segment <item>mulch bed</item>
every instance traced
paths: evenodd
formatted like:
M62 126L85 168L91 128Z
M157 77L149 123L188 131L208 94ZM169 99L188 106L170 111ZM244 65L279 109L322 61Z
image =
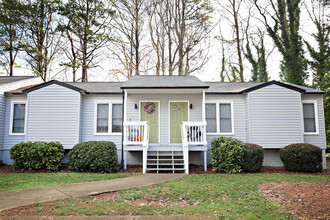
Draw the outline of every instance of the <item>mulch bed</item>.
M325 183L321 182L317 183L305 182L282 182L278 183L272 182L274 183L265 183L258 186L259 189L263 194L265 196L278 201L282 201L287 209L293 214L301 218L314 219L330 219L330 182Z

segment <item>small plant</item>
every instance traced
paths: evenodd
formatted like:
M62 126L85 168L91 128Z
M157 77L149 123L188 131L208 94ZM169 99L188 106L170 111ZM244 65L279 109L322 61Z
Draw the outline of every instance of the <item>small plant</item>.
M109 141L88 141L75 145L68 155L68 161L67 166L68 170L79 172L105 172L109 173L111 172L115 172L117 169L118 162L117 149L114 143Z
M28 170L46 170L55 171L60 169L62 162L64 158L64 150L62 145L58 142L42 142L36 141L38 142L22 142L13 146L10 150L10 156L13 161L13 166L15 169Z
M263 162L264 156L264 151L262 147L256 144L246 143L244 145L243 165L242 167L244 172L257 172L261 170Z
M321 172L322 170L322 152L321 148L311 144L302 143L298 143L296 144L292 144L285 147L280 150L280 157L283 163L285 168L287 171L302 172Z
M213 169L217 171L221 171L229 173L238 173L242 171L242 159L244 152L243 142L233 138L219 137L218 138L214 138L211 142L211 150Z

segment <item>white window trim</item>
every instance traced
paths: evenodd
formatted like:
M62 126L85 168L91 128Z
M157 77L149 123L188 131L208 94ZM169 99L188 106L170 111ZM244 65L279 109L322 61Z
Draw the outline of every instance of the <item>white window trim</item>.
M25 101L11 101L10 115L9 130L9 135L24 136L26 134L27 116L27 102ZM24 132L22 133L15 133L12 131L13 127L13 123L14 109L14 105L17 104L25 104L24 127Z
M302 101L302 110L303 126L303 134L306 135L319 135L319 126L318 115L317 100L306 100ZM315 123L315 132L305 132L304 121L304 114L303 110L304 112L303 105L305 104L314 104Z
M94 135L99 136L100 136L119 135L117 136L122 135L122 132L112 132L112 105L115 104L122 104L122 102L120 101L99 100L98 100L96 101L94 101ZM108 104L109 106L108 111L108 132L106 133L98 133L97 130L97 105L100 104Z
M216 101L205 101L205 105L208 104L216 104L216 122L217 132L213 133L215 132L210 133L206 133L206 135L233 135L235 134L234 129L234 107L233 100L218 100ZM232 132L220 132L220 114L219 109L220 104L230 104L231 106L231 122ZM205 118L206 120L206 117Z

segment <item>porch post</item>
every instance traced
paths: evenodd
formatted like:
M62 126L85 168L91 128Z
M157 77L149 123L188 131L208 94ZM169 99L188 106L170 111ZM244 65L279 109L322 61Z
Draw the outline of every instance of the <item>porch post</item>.
M124 151L124 168L126 171L127 167L127 151Z
M202 105L202 121L205 122L206 121L205 106L205 90L203 90L203 94Z
M207 171L207 151L208 150L204 151L204 171Z
M124 162L124 168L126 171L127 167L127 153L128 152L124 151L124 138L126 135L126 127L124 126L127 119L126 120L127 110L127 90L124 90L123 93L123 114L122 127L123 125L122 134L122 155Z

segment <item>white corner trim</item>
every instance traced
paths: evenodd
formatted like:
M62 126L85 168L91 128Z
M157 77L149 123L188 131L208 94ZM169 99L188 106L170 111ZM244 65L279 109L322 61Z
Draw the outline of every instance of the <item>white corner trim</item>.
M303 100L302 103L302 110L303 126L303 134L306 135L319 135L319 126L318 113L317 100ZM304 122L303 105L304 104L312 104L314 105L314 109L315 125L315 132L305 132Z
M9 135L24 136L26 132L27 122L27 110L28 112L27 105L27 101L11 101L10 109L10 113L9 130ZM12 132L13 126L14 107L15 104L25 104L25 108L24 121L24 132L22 133L16 133Z

